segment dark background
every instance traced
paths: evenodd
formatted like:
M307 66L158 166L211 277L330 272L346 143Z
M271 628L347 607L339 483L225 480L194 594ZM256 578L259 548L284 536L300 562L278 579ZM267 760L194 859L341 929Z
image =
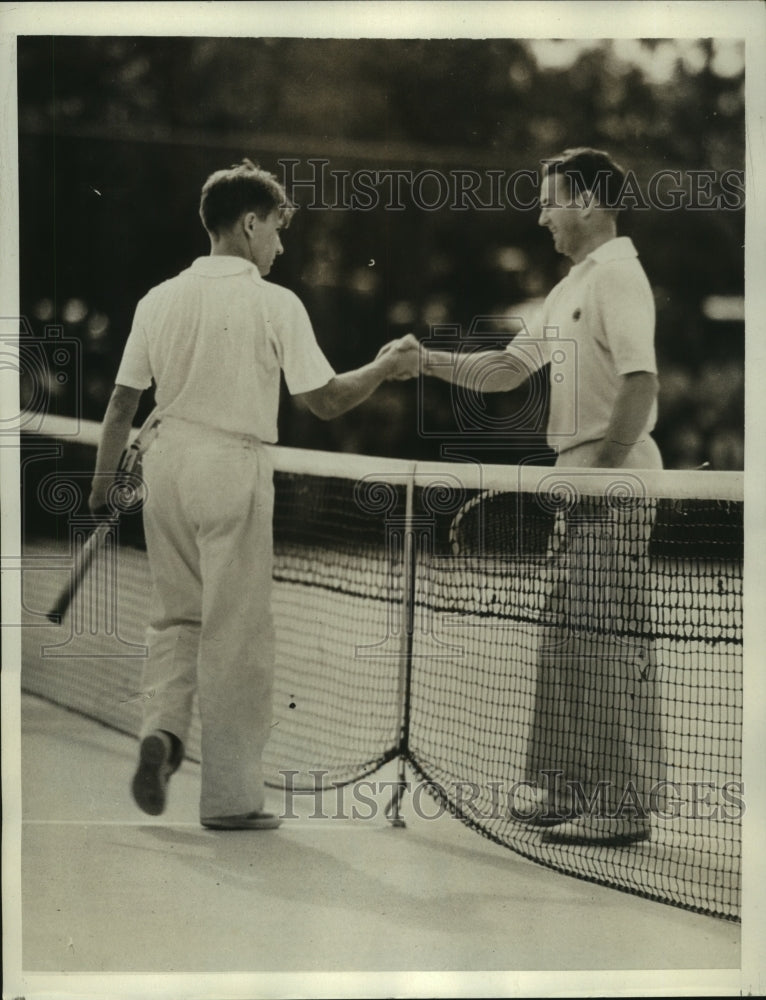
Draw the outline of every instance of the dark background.
M688 190L692 171L744 170L743 45L705 40L610 41L239 39L90 37L24 37L18 41L21 303L27 326L24 340L47 359L22 372L22 404L101 420L138 297L209 249L197 215L200 187L208 173L248 156L282 177L279 159L297 159L296 177L311 176L310 158L326 158L329 170L538 170L540 160L574 144L606 148L645 185L658 169L681 171ZM293 289L307 305L321 346L338 372L365 363L386 340L412 330L423 340L437 324L469 327L476 316L522 316L567 270L533 209L425 211L405 195L403 210L387 210L382 186L380 206L369 211L310 207L311 192L296 189L297 211L270 279ZM742 469L744 416L744 207L627 211L620 230L633 238L655 291L661 391L657 436L667 467ZM449 386L432 381L388 384L352 414L325 425L283 398L279 440L287 445L412 458L440 458L444 443L493 462L545 456L542 405L522 437L502 431L529 402L529 388L485 399L488 448L465 438ZM515 326L508 320L484 326L483 343L505 343ZM59 371L50 351L58 330L73 348Z

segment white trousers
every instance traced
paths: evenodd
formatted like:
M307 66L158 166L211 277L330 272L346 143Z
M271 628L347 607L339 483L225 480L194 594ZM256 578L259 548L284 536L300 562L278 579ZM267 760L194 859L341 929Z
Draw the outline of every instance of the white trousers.
M653 438L647 436L632 447L628 452L623 462L622 468L638 470L645 469L662 469L662 460L659 449ZM557 456L556 465L566 467L592 467L595 458L602 444L601 439L582 443L569 449L562 448Z
M666 754L661 722L655 642L642 634L650 628L652 609L649 562L649 544L657 506L649 500L635 514L610 505L580 522L561 514L557 521L557 554L551 551L550 584L537 658L537 688L526 763L526 779L545 787L555 773L562 782L574 782L591 799L601 781L606 786L601 807L615 814L633 789L643 810L664 808L663 783L666 777ZM661 455L654 440L648 437L629 450L623 469L662 469ZM591 467L602 442L594 440L558 454L557 467ZM605 472L604 487L609 486L609 474Z
M272 721L271 705L274 667L274 638L271 612L273 473L268 454L258 441L166 417L143 463L147 492L144 523L154 593L143 682L144 710L142 736L156 729L172 732L186 745L195 691L198 695L202 734L201 818L242 814L264 808L264 787L261 759Z

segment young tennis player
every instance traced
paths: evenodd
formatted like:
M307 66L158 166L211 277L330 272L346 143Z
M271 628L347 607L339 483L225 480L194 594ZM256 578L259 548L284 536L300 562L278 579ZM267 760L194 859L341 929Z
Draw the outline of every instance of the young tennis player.
M138 766L131 786L136 803L145 812L156 816L165 809L168 779L182 762L194 695L198 695L202 732L200 819L211 829L271 829L280 821L265 811L261 757L270 729L274 647L271 607L273 482L266 443L275 443L281 372L290 393L323 420L340 415L368 398L383 381L411 374L407 338L393 344L387 354L356 370L336 375L320 349L304 306L290 290L265 280L282 248L282 234L294 210L276 177L246 161L211 175L201 190L200 217L210 239L210 255L196 259L186 270L150 290L138 304L105 417L89 504L94 514L102 510L142 394L154 382L161 429L143 461L147 493L143 515L154 593L143 682L143 719Z

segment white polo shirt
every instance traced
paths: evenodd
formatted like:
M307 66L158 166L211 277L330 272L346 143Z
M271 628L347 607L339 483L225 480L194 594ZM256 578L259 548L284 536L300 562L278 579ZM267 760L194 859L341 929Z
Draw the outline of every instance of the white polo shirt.
M548 444L561 450L604 438L611 418L622 375L640 371L657 373L654 344L655 308L652 291L631 239L627 237L618 237L604 243L571 269L568 275L554 287L545 300L542 313L543 341L538 355L542 363L551 363L549 416L547 430ZM642 437L654 429L657 413L656 402L650 411ZM520 344L519 348L528 360L531 352ZM508 352L514 353L514 342L510 342Z
M298 297L288 289L265 281L253 263L236 256L199 257L188 269L150 290L139 302L116 379L117 384L144 390L156 382L156 402L161 413L239 434L252 435L267 443L276 442L281 368L291 394L307 392L325 385L336 374L318 346L307 312Z

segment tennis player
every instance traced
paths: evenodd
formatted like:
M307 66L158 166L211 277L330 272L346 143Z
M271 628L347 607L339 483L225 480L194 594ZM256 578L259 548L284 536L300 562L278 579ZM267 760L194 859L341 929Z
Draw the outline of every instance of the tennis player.
M210 254L148 292L138 304L103 425L89 505L93 513L101 513L142 394L154 382L161 427L143 463L147 494L143 515L153 587L153 610L147 633L148 653L143 680L143 718L138 765L131 787L136 802L144 812L157 816L165 809L168 780L182 762L194 695L198 695L202 732L200 820L207 828L263 830L279 826L278 818L264 811L263 751L272 721L271 701L274 666L274 641L271 608L273 476L265 443L276 442L281 372L290 393L323 420L338 416L367 399L384 380L407 377L407 337L392 345L385 355L356 370L336 375L320 349L304 306L291 291L265 280L283 247L281 238L294 210L277 178L248 162L211 174L201 190L200 217L210 239Z
M650 514L638 532L618 510L602 510L600 515L568 520L564 533L572 569L555 580L547 611L551 626L542 630L535 712L528 754L527 779L534 790L530 822L546 827L545 838L565 842L622 845L650 837L649 803L662 775L663 754L656 724L654 651L649 640L624 638L624 632L641 632L645 623L646 554L651 526ZM625 178L622 169L605 152L579 147L543 163L539 224L550 230L555 248L573 262L569 273L545 298L541 325L557 336L535 338L533 343L512 341L506 349L462 354L420 348L420 371L480 392L509 391L522 384L535 370L572 352L562 378L551 378L547 438L557 453L557 466L659 470L663 463L651 433L656 421L658 384L654 345L655 310L651 288L631 240L617 234L618 196ZM616 588L608 566L596 564L608 537L618 558L630 567ZM620 609L618 620L610 609L578 606L572 572L587 586L578 588ZM595 636L587 617L611 617L605 635Z

